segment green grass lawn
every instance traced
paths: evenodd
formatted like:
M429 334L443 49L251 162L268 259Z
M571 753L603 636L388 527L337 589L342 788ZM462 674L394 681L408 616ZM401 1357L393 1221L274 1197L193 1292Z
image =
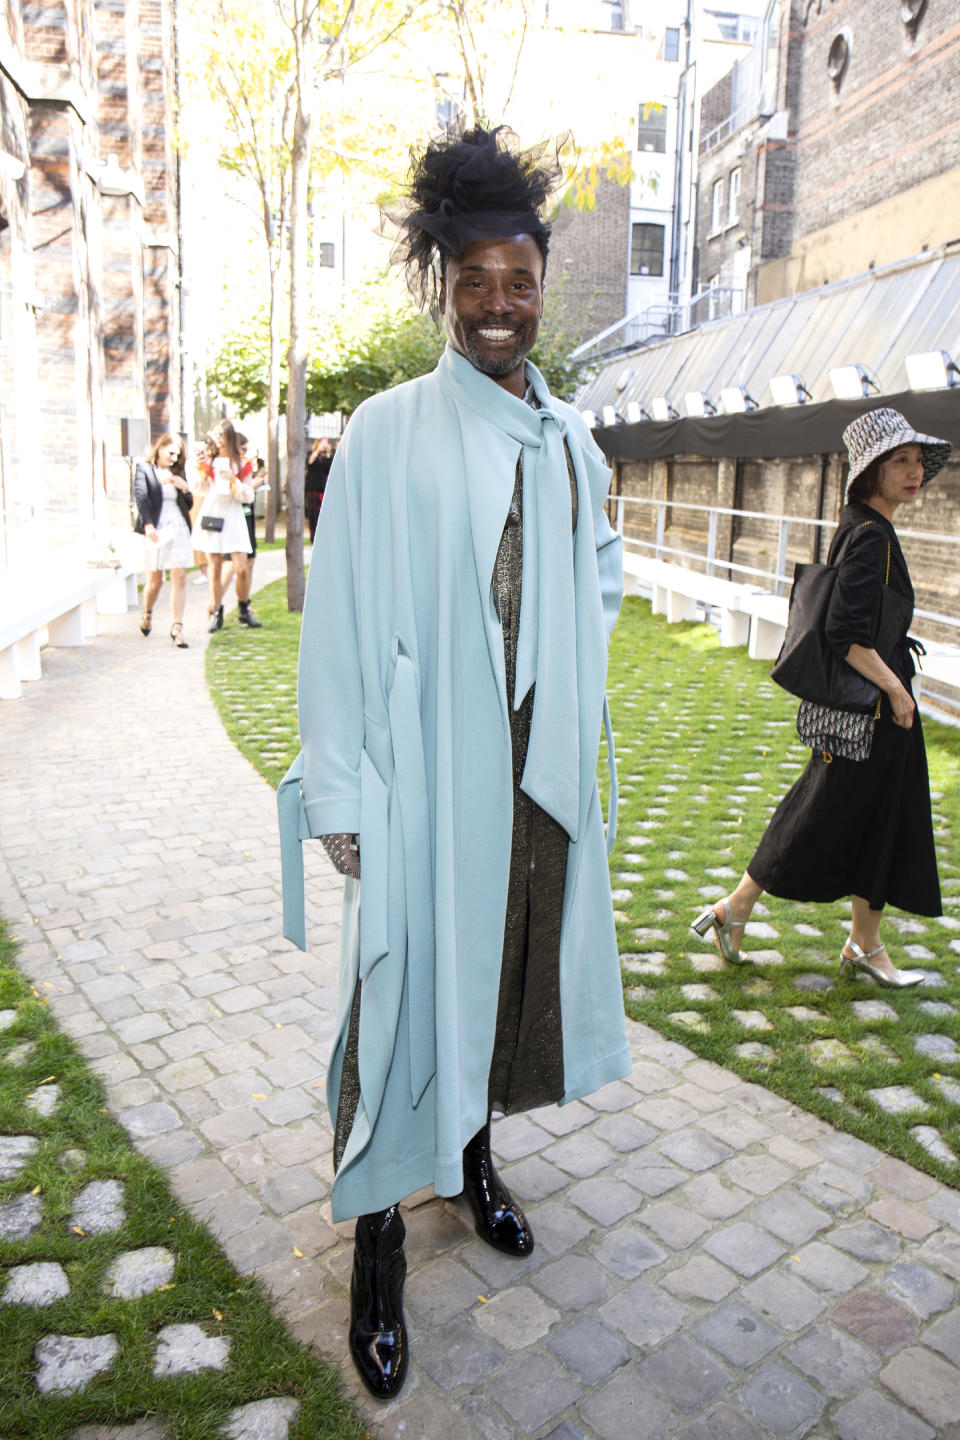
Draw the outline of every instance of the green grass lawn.
M956 1185L960 1171L947 1152L960 1156L960 849L956 825L960 792L960 731L931 721L925 723L945 911L943 920L920 920L890 911L886 929L895 963L930 970L930 982L917 990L898 992L840 978L838 962L850 905L804 905L767 898L757 908L743 948L755 958L751 967L726 966L711 943L690 932L689 923L706 900L726 896L747 864L772 810L809 758L794 734L796 703L769 681L769 663L749 661L743 649L722 650L712 625L667 625L643 600L627 600L611 644L609 686L621 792L619 833L611 864L627 1011L639 1021L816 1112L836 1125ZM228 627L215 636L207 655L207 679L230 736L267 779L276 785L296 753L295 680L299 617L286 612L283 581L259 591L256 604L269 632ZM894 1088L906 1108L888 1113L872 1092Z
M0 1184L0 1206L32 1194L42 1203L42 1222L29 1238L0 1240L0 1283L12 1267L43 1261L60 1264L69 1281L69 1295L47 1306L0 1305L0 1433L5 1439L58 1440L84 1424L120 1424L148 1414L167 1418L178 1440L213 1440L230 1410L253 1400L287 1396L301 1402L299 1420L290 1432L300 1440L359 1440L366 1433L342 1397L338 1372L290 1338L255 1281L237 1275L206 1230L174 1199L160 1171L135 1150L125 1132L106 1110L103 1090L72 1041L58 1030L45 1006L45 990L35 990L14 965L15 949L0 927L0 1013L0 1049L0 1135L34 1136L39 1143L23 1171ZM36 1343L47 1335L88 1336L116 1335L120 1350L112 1368L77 1395L41 1395L34 1385ZM227 1368L177 1379L153 1377L157 1333L164 1325L199 1324L208 1336L228 1337L232 1343ZM170 1284L132 1301L112 1298L102 1288L107 1267L120 1252L159 1246L171 1252L177 1261ZM70 1224L76 1196L90 1181L117 1180L123 1185L126 1220L119 1230L94 1235ZM60 1086L60 1102L49 1118L40 1118L24 1103L43 1082Z

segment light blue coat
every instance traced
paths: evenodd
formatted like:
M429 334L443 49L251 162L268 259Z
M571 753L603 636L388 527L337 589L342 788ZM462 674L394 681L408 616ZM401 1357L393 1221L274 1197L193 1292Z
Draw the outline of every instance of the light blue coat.
M526 367L542 409L534 411L448 348L434 372L366 401L352 418L328 480L310 569L299 650L299 716L302 751L279 790L286 935L305 946L301 839L328 833L359 833L363 883L345 881L339 1020L328 1076L328 1103L335 1118L348 1019L358 977L363 982L358 1061L362 1099L332 1191L334 1219L382 1209L427 1184L448 1196L462 1190L461 1148L486 1122L488 1077L494 1039L512 834L512 769L502 636L490 582L522 448L524 460L524 546L519 669L533 667L542 719L535 719L523 785L570 834L559 959L566 1103L630 1072L596 765L605 709L606 649L622 595L621 543L603 511L611 475L578 412L552 398L535 367ZM572 540L563 435L574 461L579 521Z

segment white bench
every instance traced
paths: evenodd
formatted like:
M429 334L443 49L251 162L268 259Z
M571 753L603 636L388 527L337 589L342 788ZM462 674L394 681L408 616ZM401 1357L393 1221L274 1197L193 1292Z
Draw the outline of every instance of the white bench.
M923 641L926 647L927 654L914 658L918 669L913 682L914 697L919 703L925 688L931 701L935 704L944 698L930 691L925 682L933 680L960 696L960 647L939 641ZM956 699L948 703L952 708L956 706Z
M22 682L42 679L41 648L45 643L55 646L79 646L97 635L98 614L125 614L129 607L137 605L137 573L130 565L117 568L83 570L65 578L53 579L41 588L28 589L12 583L0 591L0 700L21 698Z
M668 623L697 620L698 606L717 608L720 612L719 632L722 647L747 645L751 618L746 612L747 603L757 592L755 586L742 584L688 569L628 551L623 556L625 583L633 594L643 589L650 594L653 612L666 615Z
M749 630L748 653L752 659L776 659L782 645L788 621L789 601L788 596L776 596L766 592L758 592L746 598L743 607L749 617Z

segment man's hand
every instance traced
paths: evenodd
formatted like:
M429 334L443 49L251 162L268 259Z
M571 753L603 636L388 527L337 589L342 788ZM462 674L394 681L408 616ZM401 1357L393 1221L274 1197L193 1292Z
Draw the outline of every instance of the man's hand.
M337 871L343 875L359 879L360 873L359 836L349 834L332 834L319 837L326 852Z

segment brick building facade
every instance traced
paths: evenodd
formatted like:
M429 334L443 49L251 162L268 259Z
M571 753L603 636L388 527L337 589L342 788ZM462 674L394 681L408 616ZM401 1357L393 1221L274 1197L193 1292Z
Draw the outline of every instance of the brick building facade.
M0 466L3 541L0 547L0 577L13 579L60 551L80 563L102 558L129 534L129 468L121 453L121 416L145 420L153 432L179 429L177 202L173 146L174 30L171 0L8 0L0 35Z
M747 305L801 292L938 247L960 237L960 113L952 99L960 88L960 16L954 0L930 0L905 6L898 0L779 0L771 15L777 30L767 38L771 85L756 89L756 102L747 113L739 109L729 75L703 98L697 230L700 284L743 282ZM730 186L736 175L737 213L730 210ZM714 199L722 191L724 202L719 214Z
M621 319L626 310L630 215L630 192L628 187L603 179L599 182L596 206L590 211L562 210L554 225L546 279L548 308L554 302L562 317L562 330L577 343Z

